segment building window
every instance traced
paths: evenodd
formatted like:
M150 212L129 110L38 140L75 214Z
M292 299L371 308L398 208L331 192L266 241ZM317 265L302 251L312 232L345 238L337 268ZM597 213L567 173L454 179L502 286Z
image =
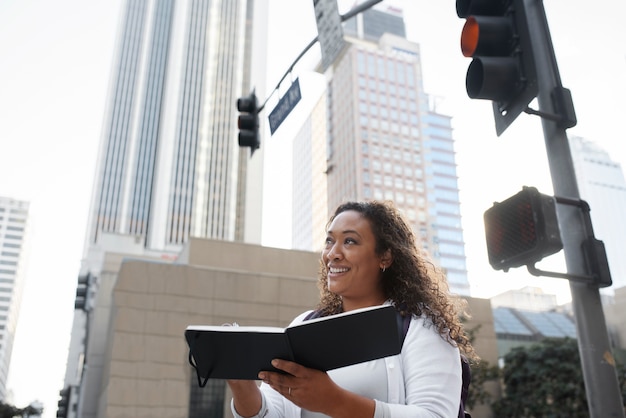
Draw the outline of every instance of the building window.
M189 408L189 418L222 418L224 415L224 404L226 388L226 384L224 380L220 379L209 379L204 387L199 387L196 374L191 373Z

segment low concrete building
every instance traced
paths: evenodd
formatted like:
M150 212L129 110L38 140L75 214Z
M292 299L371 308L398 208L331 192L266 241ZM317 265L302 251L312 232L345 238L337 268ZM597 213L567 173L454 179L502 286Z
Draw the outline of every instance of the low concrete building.
M221 417L230 415L224 381L212 380L201 390L188 358L188 348L184 339L185 328L191 324L217 324L237 322L241 325L286 326L297 314L316 305L319 293L316 286L319 254L300 251L289 251L231 242L191 239L176 263L124 258L111 254L107 255L101 278L117 276L111 288L110 310L103 297L95 310L102 315L109 314L106 337L102 339L102 379L98 395L98 417Z

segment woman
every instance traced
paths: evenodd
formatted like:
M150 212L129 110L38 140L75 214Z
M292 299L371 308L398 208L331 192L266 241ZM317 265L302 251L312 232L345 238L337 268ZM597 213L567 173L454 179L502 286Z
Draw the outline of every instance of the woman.
M254 381L227 381L233 394L232 409L235 417L262 417L301 418L326 417L340 418L457 417L461 388L461 370L459 350L472 359L475 355L459 319L459 312L449 295L445 277L418 251L414 234L397 209L389 202L349 202L339 206L329 221L319 280L321 299L317 310L324 316L380 304L393 304L401 313L412 317L402 350L399 355L324 372L308 368L286 360L274 359L273 366L287 373L261 372L258 378L263 381L259 389ZM300 315L292 323L302 322L310 315L310 311Z

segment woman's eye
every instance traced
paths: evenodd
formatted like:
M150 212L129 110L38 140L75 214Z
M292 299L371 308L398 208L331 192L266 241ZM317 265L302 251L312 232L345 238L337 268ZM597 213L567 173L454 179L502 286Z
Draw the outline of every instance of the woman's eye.
M356 241L352 238L346 238L345 243L348 244L356 244Z

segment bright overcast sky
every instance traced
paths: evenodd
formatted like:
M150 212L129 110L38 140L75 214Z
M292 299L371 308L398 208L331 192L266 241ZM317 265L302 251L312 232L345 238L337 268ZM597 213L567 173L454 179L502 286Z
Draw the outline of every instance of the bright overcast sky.
M76 279L79 269L96 156L121 1L87 2L76 0L4 0L0 5L0 195L31 201L32 244L23 309L16 342L10 384L14 391L16 405L22 407L37 398L46 404L45 418L55 416L58 391L62 388L71 322ZM559 292L561 301L567 300L567 282L561 279L531 279L523 272L502 273L491 270L486 259L482 213L495 202L515 194L525 184L551 195L551 185L539 118L523 114L500 138L496 136L489 102L468 100L465 91L465 73L470 60L461 56L459 38L463 20L457 18L453 0L387 0L382 3L398 5L404 9L409 39L420 43L425 91L437 98L439 112L453 116L469 276L475 296L484 297L526 285L543 285L548 291ZM621 21L626 12L624 0L545 0L545 4L563 84L572 91L579 124L568 133L587 137L606 149L614 160L626 165L625 133L620 123L626 116L626 51L624 45L626 26ZM269 62L274 63L268 78L268 92L316 32L312 0L271 0ZM295 112L264 145L268 162L265 176L269 183L265 208L283 220L290 219L289 184L284 175L289 168L290 133L303 118ZM300 113L318 97L320 76L311 73L311 56L296 67L294 77L301 76L303 96ZM288 247L290 230L283 228L283 233L263 239L270 245ZM348 11L343 0L340 12ZM310 56L320 52L315 47Z

